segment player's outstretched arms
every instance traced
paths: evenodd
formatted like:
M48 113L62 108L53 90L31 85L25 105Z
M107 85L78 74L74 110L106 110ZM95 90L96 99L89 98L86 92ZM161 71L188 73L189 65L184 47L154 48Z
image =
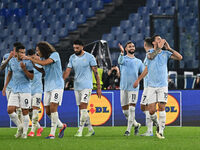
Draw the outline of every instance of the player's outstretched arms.
M139 83L148 73L148 72L147 65L142 73L134 83L133 86L135 89L139 84Z
M27 56L23 56L22 58L26 60L29 60L33 62L34 63L38 64L42 66L48 65L54 62L54 60L50 58L43 60L35 59L31 57Z

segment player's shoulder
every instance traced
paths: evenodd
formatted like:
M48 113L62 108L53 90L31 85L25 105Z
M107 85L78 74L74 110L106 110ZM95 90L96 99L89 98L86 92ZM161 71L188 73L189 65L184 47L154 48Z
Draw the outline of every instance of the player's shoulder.
M50 56L59 56L59 54L56 50L55 52L52 52Z
M85 51L85 55L91 57L95 57L90 53Z
M70 57L70 59L74 59L76 55L74 54L73 53Z

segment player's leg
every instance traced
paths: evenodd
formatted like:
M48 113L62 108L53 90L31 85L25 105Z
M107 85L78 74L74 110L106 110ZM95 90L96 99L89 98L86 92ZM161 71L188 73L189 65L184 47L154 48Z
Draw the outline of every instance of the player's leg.
M157 118L156 110L157 96L157 91L156 93L157 88L148 87L148 92L147 96L148 106L150 117L154 124L157 128L158 131L159 129L159 124Z
M141 126L141 124L136 121L135 116L135 107L137 103L138 97L138 91L128 91L128 95L129 107L129 118L128 125L130 121L130 124L133 124L129 126L131 127L130 128L132 128L132 126L134 126L134 135L138 135L139 133L139 129Z
M85 125L87 125L88 129L88 133L84 136L88 137L94 135L95 133L91 123L89 114L87 108L86 106L86 108L87 112L85 113L86 117L86 120ZM81 102L82 105L82 103L87 102L84 104L87 104L88 107L89 100L91 95L92 89L86 89L85 88L84 93L81 94L85 96L81 98L83 99L82 100L83 100L84 97L84 102L82 101ZM86 97L87 94L89 96ZM80 108L81 106L80 104ZM84 106L83 108L85 108Z
M27 138L27 134L29 125L29 119L30 121L29 114L29 109L31 106L31 94L29 93L21 93L19 94L20 100L20 107L22 108L23 120L23 133L21 137L22 138L26 139Z
M145 119L146 121L147 131L143 134L140 136L153 136L153 123L150 117L150 115L148 109L147 94L147 90L149 89L145 88L144 88L141 100L140 107L141 105L141 110L143 111L145 115Z
M19 107L19 99L17 94L11 93L8 100L8 104L7 111L10 118L14 123L17 127L18 129L16 134L15 135L16 138L21 137L23 130L23 124L22 126L21 122L18 117L15 111L16 111L16 107Z
M167 102L168 94L168 88L166 87L162 87L164 88L160 88L158 91L158 100L159 116L159 134L158 132L157 137L162 139L166 138L164 136L164 132L166 120L166 116L165 107Z
M37 136L41 136L41 132L43 131L43 128L41 128L39 123L38 120L39 116L38 118L38 113L40 109L40 105L42 97L42 94L41 93L37 93L33 95L32 96L32 119L31 117L32 122L32 126L31 131L28 135L29 136L34 136L34 134L37 127L39 132L40 130L40 132L37 133Z
M89 101L89 100L91 93L92 90L90 89L84 89L84 90L77 92L79 93L75 92L76 97L80 103L79 107L80 113L80 123L78 131L78 132L74 135L79 137L83 135L82 134L85 124L87 124L88 128L89 129L87 134L86 135L86 136L90 136L95 134L91 124L90 119L87 108ZM79 103L78 101L77 104Z
M120 90L120 99L122 110L123 113L126 119L128 120L129 114L129 109L128 98L127 94L124 90Z
M59 89L51 91L50 96L50 108L51 124L51 128L50 135L46 138L49 139L54 139L55 137L55 133L57 128L57 124L58 126L60 122L59 117L57 110L58 106L61 105L62 101L63 93L63 89ZM64 135L64 131L66 128L66 124L61 123L62 127L62 128L59 133L59 136L57 137L62 138Z

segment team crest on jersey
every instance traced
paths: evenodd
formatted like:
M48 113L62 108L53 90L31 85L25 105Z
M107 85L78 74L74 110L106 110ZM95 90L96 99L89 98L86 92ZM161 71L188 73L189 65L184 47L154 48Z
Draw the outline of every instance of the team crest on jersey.
M166 112L166 125L169 125L176 121L180 113L180 107L179 103L176 98L169 94L168 95L168 99L165 110ZM159 117L159 112L157 108L157 114ZM158 106L157 107L158 109Z
M102 95L100 100L96 94L92 94L90 98L90 100L88 106L88 111L90 118L91 124L97 126L105 124L110 118L112 113L112 107L110 102L106 97Z

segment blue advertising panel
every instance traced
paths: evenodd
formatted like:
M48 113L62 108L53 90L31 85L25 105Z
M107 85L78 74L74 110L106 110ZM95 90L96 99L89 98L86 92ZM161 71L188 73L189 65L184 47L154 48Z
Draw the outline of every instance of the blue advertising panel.
M169 91L168 102L166 106L166 110L167 116L166 124L172 126L200 126L200 99L199 101L200 94L200 90L179 90L181 91L175 90L177 91ZM101 99L98 99L94 90L91 96L90 102L88 106L88 112L91 118L91 123L96 126L127 126L127 121L124 116L121 109L120 98L120 90L108 90L106 91L102 91L103 95ZM70 126L77 127L79 123L79 112L78 108L76 104L74 93L73 91L65 91L63 97L62 106L58 107L59 117L62 122L66 123ZM7 101L5 97L0 93L0 127L5 127L14 126L10 121L9 117L7 113ZM142 89L139 93L138 100L136 107L136 118L137 122L140 122L143 126L145 123L145 117L144 113L140 110L140 101L142 93ZM49 118L45 114L45 109L40 111L40 122L42 126L50 126L50 122Z

